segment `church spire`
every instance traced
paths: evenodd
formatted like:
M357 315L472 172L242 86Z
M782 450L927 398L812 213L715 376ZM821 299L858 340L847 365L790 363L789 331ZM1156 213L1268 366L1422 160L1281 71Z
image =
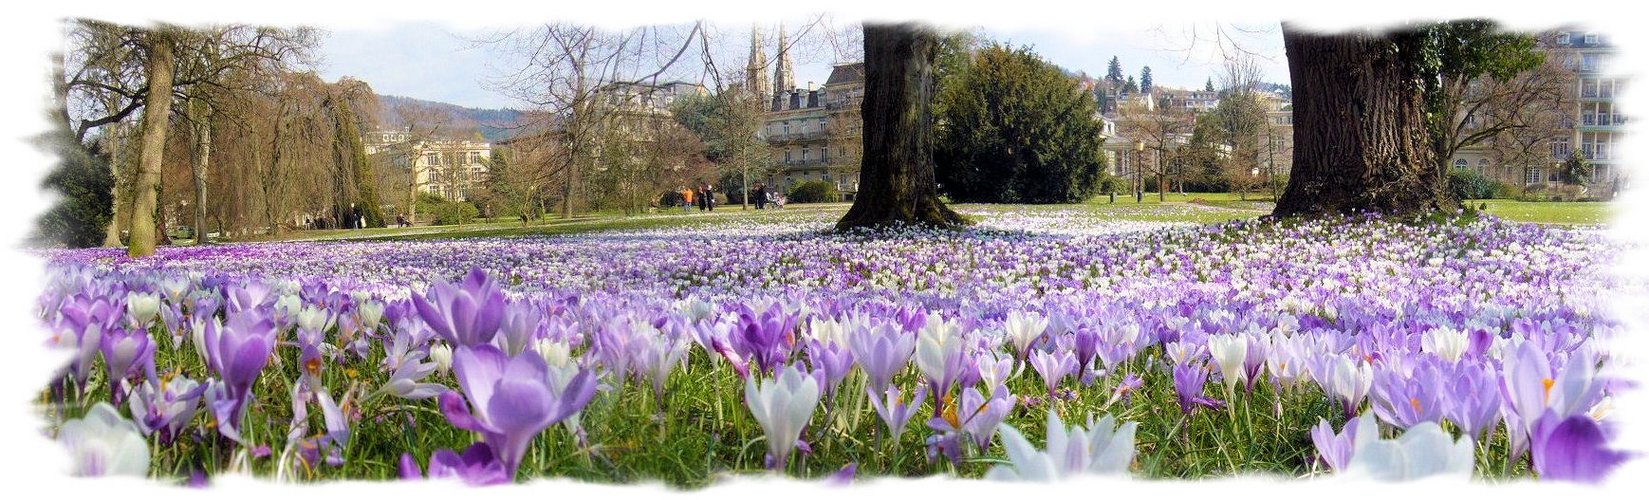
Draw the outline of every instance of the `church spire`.
M775 93L787 93L796 87L792 64L788 49L789 42L784 25L781 21L779 28L777 60L775 66L773 81L773 89Z
M759 26L753 22L751 32L750 54L746 69L746 84L747 90L764 99L768 96L772 95L773 91L771 84L766 74L766 70L768 63L765 53L764 44Z

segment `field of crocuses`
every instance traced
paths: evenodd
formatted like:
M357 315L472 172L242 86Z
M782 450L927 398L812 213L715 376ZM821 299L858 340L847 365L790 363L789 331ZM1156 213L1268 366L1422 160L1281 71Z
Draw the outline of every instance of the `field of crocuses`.
M1045 480L1088 474L1179 479L1233 474L1342 475L1398 480L1430 476L1596 481L1628 456L1611 446L1610 400L1623 386L1603 342L1622 328L1605 306L1608 295L1649 290L1607 272L1623 246L1594 229L1545 227L1484 219L1405 223L1372 217L1296 223L1241 221L1210 225L1111 221L1063 209L978 208L979 226L959 233L916 229L827 236L833 213L796 214L572 236L403 242L281 243L162 249L155 258L133 261L109 249L47 253L51 279L37 306L52 345L78 354L41 396L48 433L67 447L80 475L129 474L198 482L226 472L246 472L280 481L448 478L479 485L546 477L699 486L723 477L770 472L810 478L948 475L1006 480Z

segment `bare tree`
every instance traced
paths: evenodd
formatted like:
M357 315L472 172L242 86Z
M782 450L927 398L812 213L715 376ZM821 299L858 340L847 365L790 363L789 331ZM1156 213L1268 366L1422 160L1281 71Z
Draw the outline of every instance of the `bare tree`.
M1165 200L1173 155L1186 140L1192 129L1193 123L1191 114L1182 108L1156 108L1144 102L1133 101L1120 106L1121 120L1118 127L1123 134L1143 143L1145 149L1151 152L1151 160L1135 167L1156 177L1159 201Z

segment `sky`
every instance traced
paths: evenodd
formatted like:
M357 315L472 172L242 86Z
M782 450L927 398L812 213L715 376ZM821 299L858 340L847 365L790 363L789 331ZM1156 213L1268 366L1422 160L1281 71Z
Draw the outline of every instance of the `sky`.
M489 87L514 68L500 46L477 42L507 27L462 27L426 20L363 27L330 29L320 49L322 77L333 80L346 75L369 83L375 92L482 108L526 107ZM1101 25L1082 31L1040 29L1033 27L979 27L989 38L1015 45L1030 45L1042 58L1067 69L1102 77L1112 56L1119 58L1125 73L1138 78L1142 66L1150 66L1155 85L1200 89L1211 76L1217 81L1225 53L1237 53L1233 46L1252 54L1263 70L1266 82L1288 83L1279 24L1221 24L1209 22L1146 22L1124 25ZM793 56L798 85L823 84L838 59L858 59L858 54L838 55L817 36L814 45ZM748 54L749 24L724 22L715 24L718 56L742 65ZM697 81L696 64L675 76ZM808 18L787 18L793 38L796 26L807 24ZM772 28L780 19L766 20L769 40L775 38ZM777 47L770 41L766 51L769 58L776 57ZM1223 26L1223 36L1213 31Z

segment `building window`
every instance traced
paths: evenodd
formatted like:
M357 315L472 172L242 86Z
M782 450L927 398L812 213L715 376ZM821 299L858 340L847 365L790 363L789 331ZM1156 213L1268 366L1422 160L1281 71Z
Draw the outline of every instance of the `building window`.
M785 135L790 135L790 124L788 120L782 121L783 133Z
M801 148L801 159L804 164L808 161L809 157L809 148L805 146Z
M425 160L426 166L436 166L440 165L440 155L437 153L429 153L425 155Z
M1536 167L1530 167L1526 172L1525 185L1531 185L1540 183L1542 178L1542 172L1540 168Z
M1599 38L1597 34L1586 34L1584 37L1584 42L1589 45L1593 45L1598 44Z
M1568 138L1563 138L1559 139L1555 139L1551 141L1552 154L1554 159L1563 159L1568 157L1570 153L1570 144Z
M1490 170L1490 160L1486 158L1478 159L1477 166L1477 172L1481 174L1487 174Z
M820 117L818 120L818 127L821 132L828 130L827 119L824 117Z
M792 151L786 150L784 154L784 161L787 165L792 163Z
M1557 38L1557 44L1564 46L1570 45L1571 41L1571 37L1569 33L1560 33Z
M1468 164L1468 160L1461 158L1463 159L1458 159L1454 160L1453 165L1455 168L1459 168L1461 169L1466 168Z

